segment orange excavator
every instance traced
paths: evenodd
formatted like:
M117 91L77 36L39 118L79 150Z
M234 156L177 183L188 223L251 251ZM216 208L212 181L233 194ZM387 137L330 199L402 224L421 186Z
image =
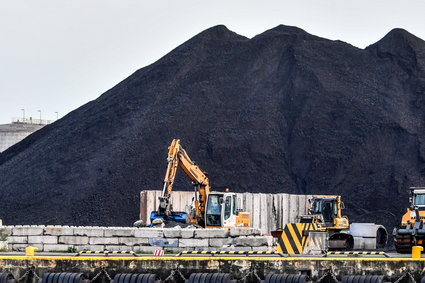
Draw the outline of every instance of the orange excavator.
M228 188L225 192L211 192L211 188L209 180L205 172L198 167L190 158L181 145L180 140L174 139L170 145L167 160L168 163L163 186L162 194L159 198L159 206L157 211L152 211L150 218L151 223L172 221L183 223L191 223L197 226L208 228L233 227L250 227L250 213L240 211L237 207L237 198L235 193L229 192ZM194 189L194 195L192 208L190 213L179 211L173 211L171 200L173 186L178 167L182 169L192 182Z

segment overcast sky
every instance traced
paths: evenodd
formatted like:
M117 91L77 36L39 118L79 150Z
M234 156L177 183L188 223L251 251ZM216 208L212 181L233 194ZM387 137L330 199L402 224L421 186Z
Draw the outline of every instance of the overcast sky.
M348 1L340 0L278 0L274 1L224 0L201 1L197 0L171 0L165 1L119 0L0 0L0 124L9 123L12 117L23 117L21 109L25 109L26 117L40 118L37 110L41 110L42 119L55 119L58 111L60 117L97 97L140 68L154 62L177 46L203 30L219 23L240 34L251 37L280 24L297 26L312 34L331 39L338 39L363 48L377 41L393 28L400 27L425 40L425 1L365 0Z

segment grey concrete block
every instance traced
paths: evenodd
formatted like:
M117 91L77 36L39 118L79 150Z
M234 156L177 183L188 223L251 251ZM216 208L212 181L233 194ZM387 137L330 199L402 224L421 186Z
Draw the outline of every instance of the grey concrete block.
M233 241L233 238L212 238L208 239L209 246L212 247L218 248L232 245Z
M179 245L179 240L176 238L151 238L149 239L149 243L151 246L166 247L178 247Z
M152 238L158 238L163 237L163 229L155 228L137 228L135 231L135 237Z
M229 236L229 229L224 228L218 229L211 229L207 228L209 229L196 229L195 232L195 238L224 238Z
M118 245L118 238L116 237L89 237L89 244L92 245L97 245L99 244L104 245Z
M44 244L44 251L50 252L53 251L67 251L71 246L71 248L73 247L72 245L56 244Z
M238 237L234 239L234 244L235 246L252 247L264 246L268 246L268 237L266 236L244 236L242 237Z
M89 237L85 236L59 236L58 241L59 244L79 245L88 245L89 243Z
M92 251L104 251L105 249L105 245L74 245L74 247L78 252L81 251L87 250Z
M28 242L30 245L35 244L57 244L58 242L58 237L56 236L28 236Z
M179 239L179 247L184 247L182 248L189 247L208 247L208 239Z
M188 228L184 229L181 229L181 238L185 239L192 238L194 237L194 233L196 229Z
M133 251L136 252L146 253L149 254L153 254L155 250L162 250L162 247L146 246L135 246L134 248L133 246Z
M15 236L21 236L38 235L43 235L43 233L44 229L41 227L36 227L25 226L21 227L18 227L12 228L12 235Z
M62 226L46 226L44 229L44 235L64 236L73 236L74 234L74 230L72 227L66 226L60 227Z
M224 247L221 249L219 250L224 251L250 251L253 249L250 247L236 247L232 246L234 247Z
M129 247L134 246L149 245L149 240L148 238L144 238L126 237L119 237L118 240L118 245L131 246Z
M169 238L181 238L181 233L182 229L178 228L164 228L163 233L164 233L164 237Z
M12 250L15 251L25 251L26 247L28 247L28 244L13 244L12 246ZM43 251L43 244L32 244L34 245L30 245L39 249L36 253L42 251Z
M135 230L135 228L109 228L104 230L104 236L107 237L117 237L115 236L124 237L130 237L134 236Z
M122 251L133 251L133 248L128 246L118 245L105 245L105 249L109 251L117 251L121 252ZM130 254L129 256L131 256Z
M167 253L169 253L176 254L186 250L185 248L175 247L164 247L164 251Z
M103 237L104 235L104 229L100 228L88 227L75 227L74 230L74 235L77 236L81 236L98 237Z
M2 238L12 235L12 228L7 226L3 226L1 227L0 228L0 238Z
M270 251L274 251L274 248L273 247L261 246L259 247L252 247L252 250L255 251L263 251L261 252Z
M250 228L231 228L229 232L231 237L246 236L253 236L260 235L262 234L260 229Z
M8 243L11 244L27 244L28 242L28 237L26 236L9 236L7 239Z

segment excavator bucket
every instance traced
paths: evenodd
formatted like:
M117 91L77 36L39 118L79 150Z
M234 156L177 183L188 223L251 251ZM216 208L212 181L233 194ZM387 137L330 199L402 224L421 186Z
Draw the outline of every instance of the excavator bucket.
M283 230L277 231L273 231L272 234L273 236L278 238L277 252L285 254L295 255L296 254L321 253L322 250L326 249L328 233L324 232L320 230L317 224L313 223L288 223Z
M189 217L188 213L180 211L173 211L172 210L171 215L167 216L159 214L158 211L152 211L150 217L151 226L154 226L158 221L166 224L166 223L170 222L187 223L189 222Z

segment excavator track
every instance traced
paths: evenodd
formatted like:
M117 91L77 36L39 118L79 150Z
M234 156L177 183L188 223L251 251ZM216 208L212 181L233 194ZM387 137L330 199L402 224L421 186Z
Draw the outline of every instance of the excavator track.
M401 235L397 234L395 237L395 247L397 252L400 253L409 253L412 251L413 241L411 235Z

